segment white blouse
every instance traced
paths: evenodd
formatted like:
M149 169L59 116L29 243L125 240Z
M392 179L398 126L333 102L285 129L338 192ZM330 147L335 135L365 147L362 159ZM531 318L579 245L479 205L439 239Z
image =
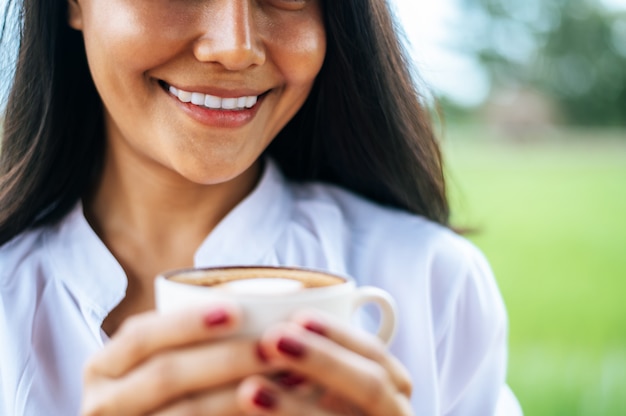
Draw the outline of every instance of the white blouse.
M392 294L399 304L400 320L398 334L390 349L412 373L414 385L412 401L416 415L520 415L517 402L505 383L507 355L507 316L501 296L487 262L472 244L447 229L418 216L379 206L336 187L323 184L296 184L287 182L274 164L268 161L262 178L254 191L228 214L199 247L194 258L196 266L259 264L309 267L353 276L359 283L382 287ZM79 203L58 225L26 232L0 248L0 415L63 416L77 414L81 398L81 375L84 362L108 340L100 328L104 318L125 296L127 281L124 271L86 221Z

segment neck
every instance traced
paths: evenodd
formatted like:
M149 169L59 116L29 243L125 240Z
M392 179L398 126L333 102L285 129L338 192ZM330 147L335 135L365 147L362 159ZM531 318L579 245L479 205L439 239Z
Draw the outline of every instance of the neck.
M205 185L194 183L170 170L146 161L122 160L122 156L116 157L108 152L101 180L94 194L86 203L86 213L91 224L131 277L153 278L154 272L172 268L192 266L193 256L198 247L215 226L243 199L248 195L256 184L259 174L259 161L233 180L217 184ZM153 268L146 268L145 264L153 264Z
M130 152L117 152L109 146L101 179L92 196L85 201L85 212L88 220L96 232L126 272L128 285L125 299L108 315L102 327L109 334L113 334L126 317L155 307L153 281L156 275L166 270L192 266L195 252L204 239L227 214L252 191L257 182L260 172L260 163L256 162L244 172L233 179L216 184L204 185L192 182L173 171Z

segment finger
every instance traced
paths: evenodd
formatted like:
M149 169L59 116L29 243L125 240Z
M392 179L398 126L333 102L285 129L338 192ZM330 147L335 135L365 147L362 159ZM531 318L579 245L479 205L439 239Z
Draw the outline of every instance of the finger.
M412 389L412 384L410 375L408 371L395 356L389 353L383 342L376 336L364 331L356 330L352 327L336 320L329 316L318 311L308 310L297 313L294 317L293 321L304 328L327 338L342 346L347 349L381 364L386 369L397 389L410 398Z
M269 364L261 360L257 354L257 340L238 339L208 344L201 344L180 350L170 350L159 354L134 369L124 377L109 381L107 400L123 406L124 414L145 414L182 398L205 391L222 388L251 375L273 371Z
M104 348L94 355L85 368L85 380L89 381L93 377L105 377L116 378L124 374L147 358L159 351L182 346L221 337L230 333L238 326L240 319L240 312L236 305L221 302L210 306L196 307L168 314L163 314L153 311L133 316L125 321L109 343Z
M194 395L178 401L152 414L152 416L166 416L189 415L206 415L237 416L242 414L239 408L236 387L236 384L219 390L213 390L207 393Z
M240 386L237 393L240 407L246 414L257 415L264 415L287 416L297 415L318 416L338 416L338 414L317 406L317 401L287 393L276 385L261 377L257 376L252 376L243 381Z
M281 371L272 375L270 378L275 384L280 385L283 389L295 391L296 390L302 390L307 389L311 387L307 380L303 375L288 371Z
M408 397L398 390L386 368L374 361L342 346L327 338L306 330L296 324L282 324L274 327L265 333L261 342L270 360L304 375L331 392L344 398L372 415L400 415L407 414Z

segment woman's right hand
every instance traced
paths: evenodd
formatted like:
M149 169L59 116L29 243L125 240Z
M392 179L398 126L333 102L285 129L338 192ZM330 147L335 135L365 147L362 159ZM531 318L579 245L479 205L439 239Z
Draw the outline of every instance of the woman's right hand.
M86 416L123 415L161 415L178 414L186 409L201 409L198 414L240 415L236 390L240 381L250 375L267 373L272 370L259 353L257 341L248 339L224 339L238 327L240 320L240 312L234 305L221 304L202 309L194 308L166 314L151 311L128 318L106 346L91 358L85 367L83 399L81 413Z

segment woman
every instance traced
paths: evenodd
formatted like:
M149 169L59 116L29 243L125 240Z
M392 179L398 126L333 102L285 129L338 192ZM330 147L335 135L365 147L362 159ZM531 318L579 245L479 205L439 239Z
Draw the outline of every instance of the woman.
M506 387L506 314L492 275L480 253L446 228L448 213L439 151L426 114L419 102L385 2L377 0L69 0L63 1L23 0L19 58L5 113L1 160L0 204L0 330L4 339L0 375L2 414L141 414L255 414L492 415ZM361 284L375 284L389 290L399 301L402 321L399 337L388 352L372 337L314 314L300 315L257 340L233 341L226 336L242 320L235 305L224 304L159 316L153 312L152 278L160 271L194 265L275 264L311 267L355 276Z

